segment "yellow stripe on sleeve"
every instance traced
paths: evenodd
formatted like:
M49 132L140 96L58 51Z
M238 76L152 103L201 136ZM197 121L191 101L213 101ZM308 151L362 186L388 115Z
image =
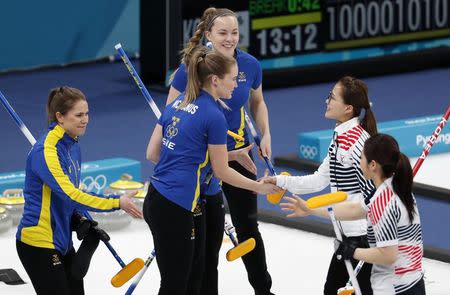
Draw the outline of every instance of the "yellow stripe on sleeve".
M209 161L209 155L208 151L206 151L205 158L204 162L199 165L197 172L197 184L194 197L192 204L191 211L193 212L195 208L197 205L198 199L200 195L200 188L201 184L200 183L201 169L205 167Z
M237 134L243 137L244 135L245 122L244 107L241 107L240 112L240 118L241 118L240 123L239 130L238 128ZM239 141L235 139L234 139L236 143L235 145L235 149L239 148L245 145L245 141Z
M62 191L70 198L74 201L86 206L102 210L108 210L116 208L119 208L119 199L97 197L83 192L75 187L70 180L68 176L64 173L58 158L56 144L61 139L65 132L63 128L57 125L53 130L49 132L44 144L44 158L49 170L57 184L61 187Z

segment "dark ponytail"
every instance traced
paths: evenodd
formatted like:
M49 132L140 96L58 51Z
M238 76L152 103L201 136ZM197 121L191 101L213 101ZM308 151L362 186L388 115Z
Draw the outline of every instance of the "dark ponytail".
M361 121L361 125L371 136L376 134L378 132L377 129L376 121L375 116L370 106L366 109L367 108L364 108L365 112L365 114Z
M361 121L361 125L371 136L377 133L377 128L375 116L371 108L370 101L369 103L368 89L367 85L361 80L348 76L341 78L338 82L342 87L342 93L343 99L345 104L353 106L353 117L358 117L362 115Z
M400 152L399 157L394 175L392 184L395 192L400 198L405 206L407 210L410 221L412 221L414 214L414 198L412 197L412 193L413 175L411 166L409 160L407 156Z
M393 177L392 183L394 191L399 197L407 210L410 221L412 221L414 216L414 198L412 194L412 188L413 178L412 169L408 158L404 154L400 152L397 141L391 136L386 134L376 134L365 141L363 152L369 164L372 160L378 163L382 168L383 178Z

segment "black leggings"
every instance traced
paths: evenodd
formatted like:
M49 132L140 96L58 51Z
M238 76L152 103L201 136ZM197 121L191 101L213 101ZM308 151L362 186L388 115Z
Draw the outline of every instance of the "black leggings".
M16 247L20 260L32 282L34 289L38 295L83 295L84 291L83 280L74 279L71 275L71 267L75 258L75 252L73 248L65 255L63 255L55 249L50 249L31 246L20 241L16 240Z
M424 295L426 294L424 281L423 277L421 280L417 282L414 286L407 290L403 292L396 294L399 295Z
M149 226L152 233L156 255L156 259L161 276L161 281L159 295L175 295L198 294L200 288L203 271L204 261L202 261L202 252L204 256L201 244L204 239L202 225L202 218L197 216L199 228L195 228L193 213L183 208L172 202L163 196L150 185L147 195L144 202L143 211L145 220ZM194 254L201 255L194 263Z
M223 183L223 191L228 203L231 217L233 224L236 229L237 237L239 241L244 241L253 237L256 241L256 245L254 250L242 257L248 275L248 279L254 290L256 295L267 295L274 294L270 292L272 284L271 276L268 272L267 267L263 240L258 228L257 217L257 195L253 192ZM231 161L229 166L248 178L255 180L256 176L244 168L237 161Z
M202 295L218 295L218 274L217 265L218 267L219 254L223 239L224 225L224 218L225 212L223 202L222 192L220 192L213 196L205 196L206 203L205 206L206 228L205 262L205 270L203 274L203 278L201 292Z
M324 295L336 295L339 288L345 287L349 279L347 271L344 260L339 260L336 258L336 254L333 254L329 267L327 276L326 281L324 287ZM370 277L371 276L372 264L364 263L363 267L357 276L357 278L362 294L367 295L373 294L371 286ZM354 240L358 243L358 247L363 248L368 248L367 236L360 236L358 237L348 237L349 240ZM359 261L351 259L352 264L354 269Z

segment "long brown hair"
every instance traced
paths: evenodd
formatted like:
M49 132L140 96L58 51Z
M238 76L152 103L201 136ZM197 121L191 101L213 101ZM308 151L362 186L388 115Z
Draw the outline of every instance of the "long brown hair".
M381 165L384 179L393 176L392 184L395 192L399 197L405 206L407 210L410 221L412 221L414 216L414 198L412 194L413 174L409 160L406 155L400 152L397 141L391 136L386 134L376 134L365 141L363 152L366 158L368 163L373 160Z
M232 11L228 9L224 8L220 8L210 7L205 10L198 24L195 32L193 36L189 40L185 47L181 52L182 58L181 62L187 65L189 64L189 58L193 49L199 45L200 41L204 35L205 31L210 31L213 26L216 19L220 17L227 16L232 16L236 17L236 14Z
M199 95L200 91L208 82L212 75L215 75L222 79L226 74L230 72L232 66L236 64L236 60L234 58L226 56L217 51L211 49L205 46L198 46L192 51L192 55L190 59L190 62L187 68L188 76L184 99L178 108L182 108L185 107L195 100Z
M49 124L53 122L57 122L56 113L58 112L64 115L80 100L87 101L85 95L78 89L66 86L62 86L51 89L48 97L46 111L47 109L47 119Z
M371 108L370 101L369 103L368 89L367 85L361 80L348 76L346 76L341 78L338 82L342 87L342 93L343 99L345 104L353 106L353 117L359 117L363 111L364 112L363 117L361 120L361 125L371 136L377 133L377 128L375 116Z

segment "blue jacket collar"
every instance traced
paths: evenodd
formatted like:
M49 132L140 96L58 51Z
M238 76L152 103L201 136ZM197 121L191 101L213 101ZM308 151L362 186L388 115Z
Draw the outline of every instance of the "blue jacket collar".
M56 131L56 134L60 139L59 143L60 142L66 146L71 147L74 143L78 142L78 137L74 138L73 138L67 134L63 128L55 122L53 122L49 125L48 130L49 132L53 130Z

